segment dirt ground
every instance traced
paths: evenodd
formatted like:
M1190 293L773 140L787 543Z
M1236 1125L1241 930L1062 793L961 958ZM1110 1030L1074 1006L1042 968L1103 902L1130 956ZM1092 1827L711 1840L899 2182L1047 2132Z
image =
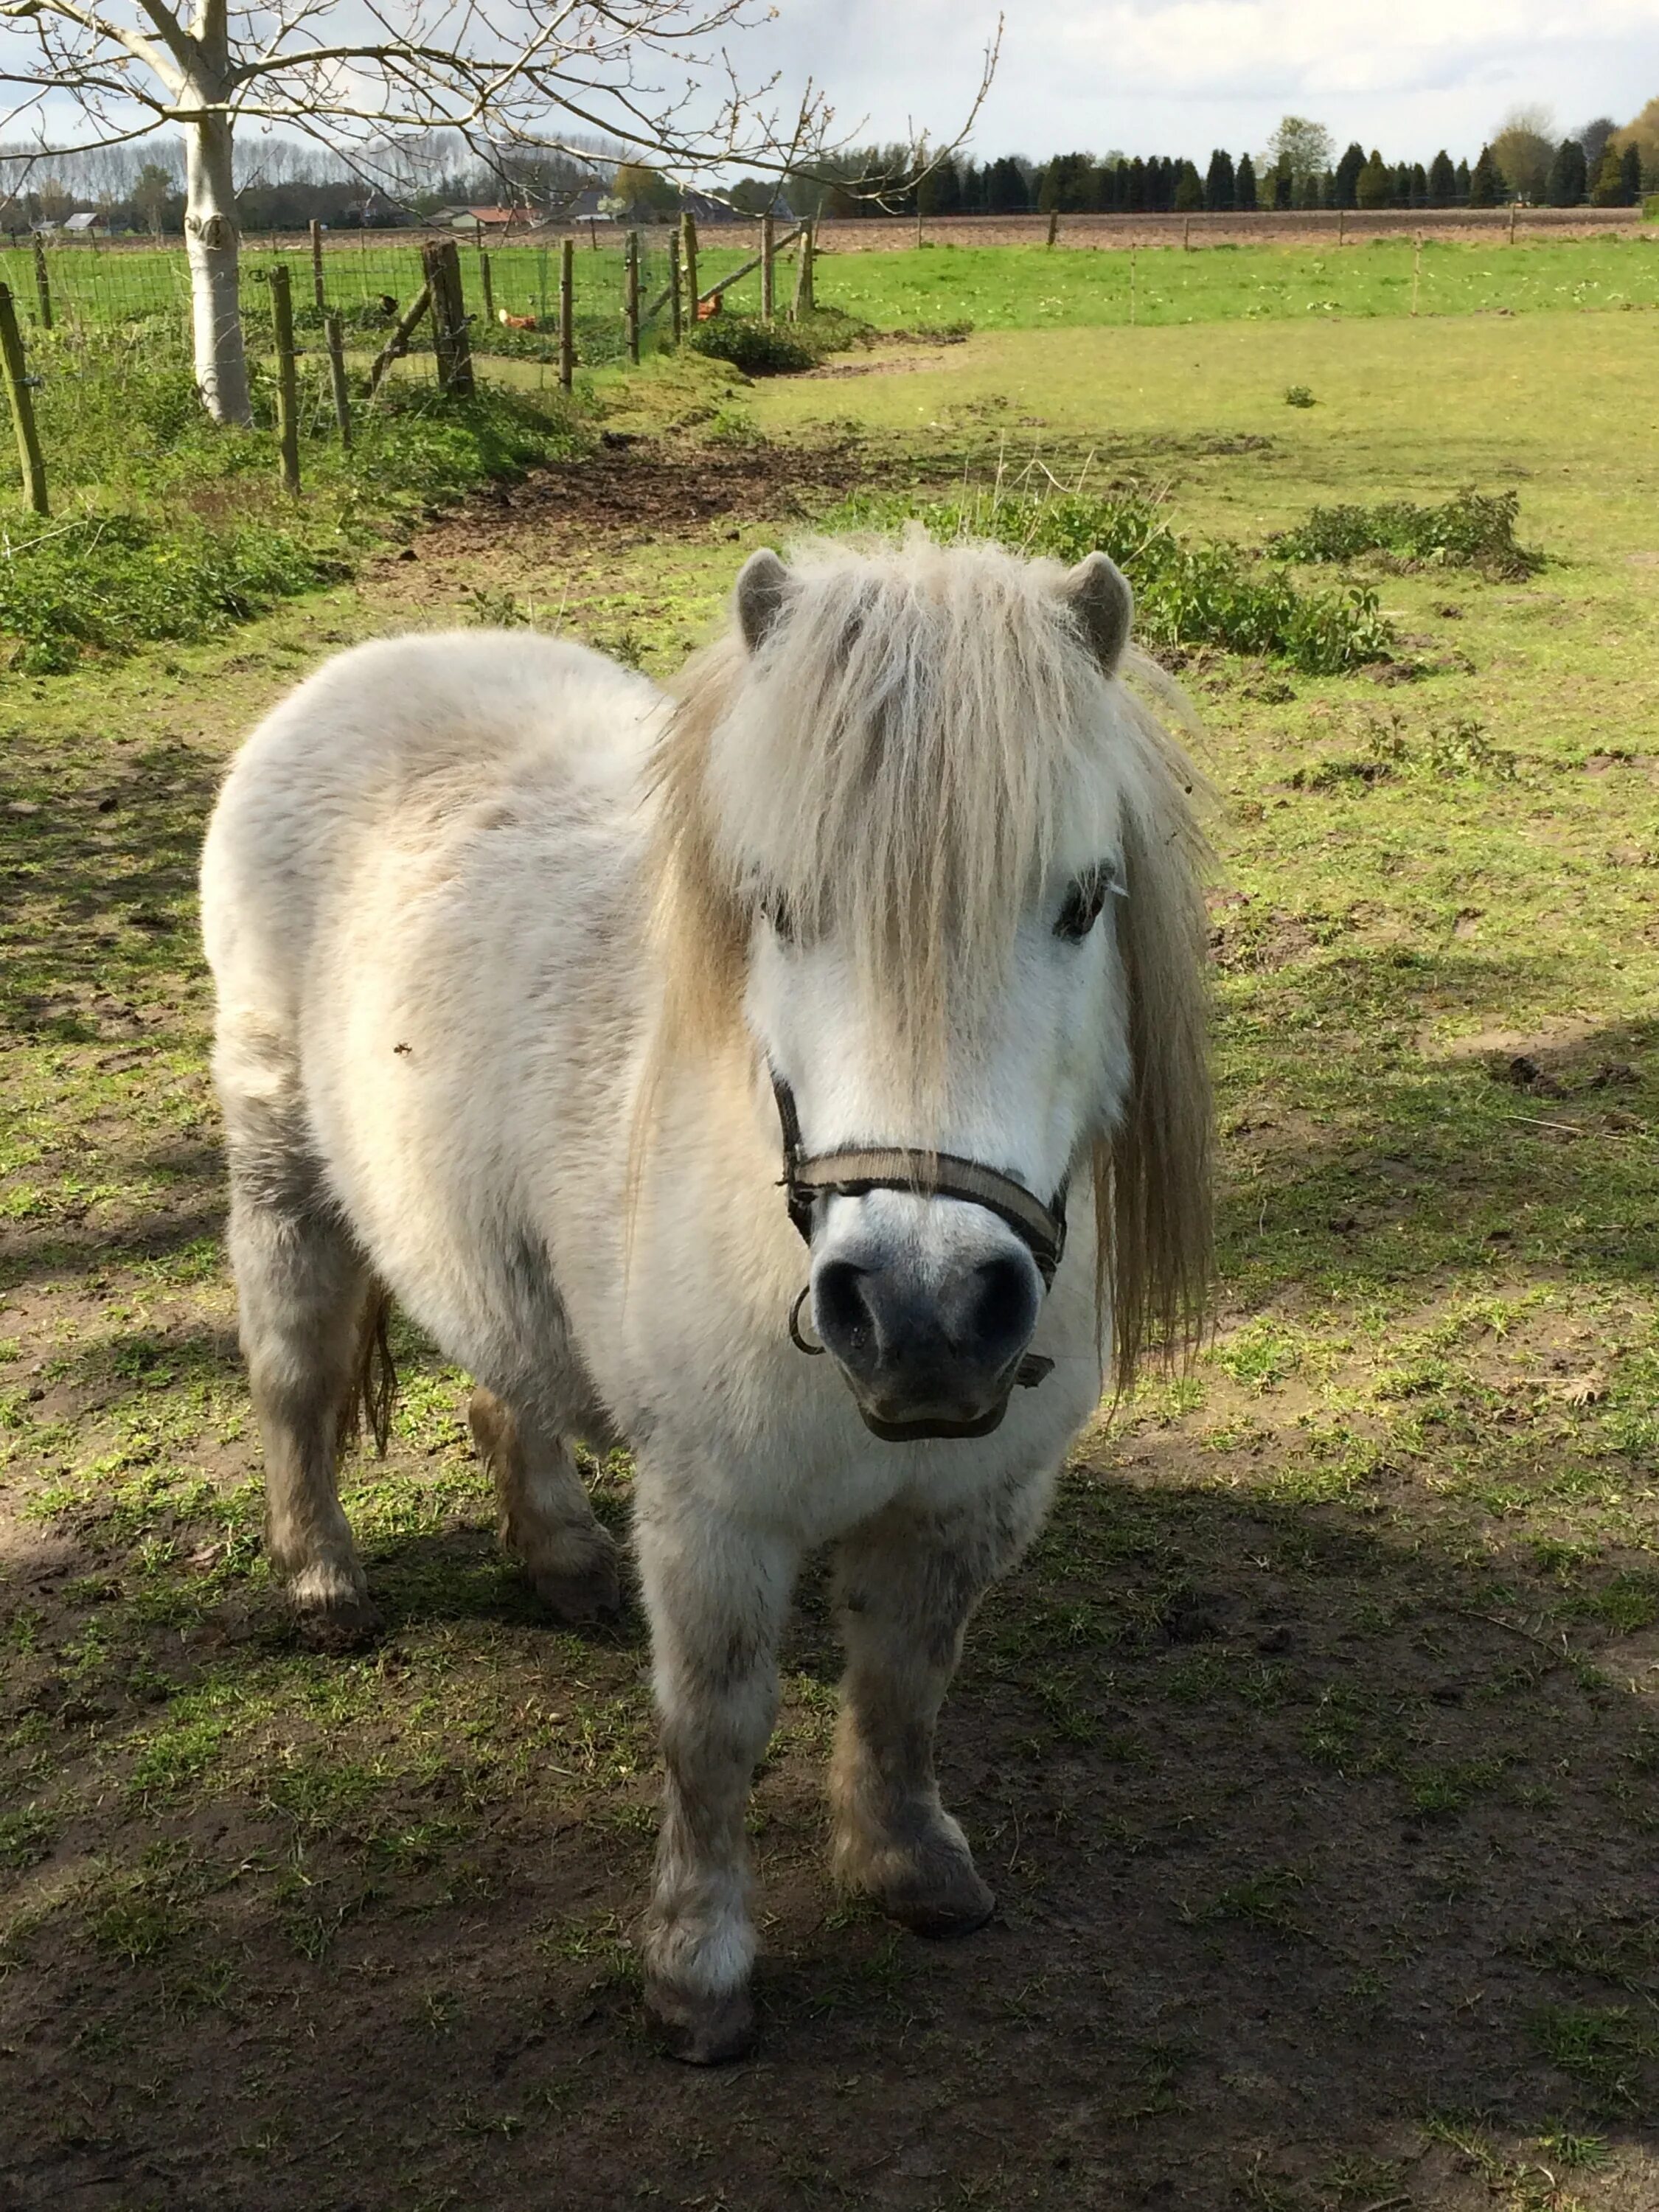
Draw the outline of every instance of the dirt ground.
M234 733L324 644L416 617L507 617L542 577L586 635L677 645L705 572L895 464L857 435L721 449L620 431L599 453L439 520L363 584L183 665L87 691L53 746L18 759L0 800L6 1059L18 1111L0 1168L1 1634L0 2207L6 2212L449 2212L1020 2208L1286 2212L1652 2212L1659 2203L1659 1604L1652 1565L1652 1176L1629 1142L1659 1107L1659 1036L1610 1012L1540 1027L1515 983L1454 971L1493 1021L1460 1055L1412 1042L1451 969L1412 972L1406 923L1331 946L1330 915L1257 890L1219 893L1214 918L1226 1000L1227 1236L1231 1262L1218 1348L1196 1380L1156 1389L1084 1440L1048 1534L979 1618L942 1732L942 1775L1000 1905L981 1935L931 1947L837 1899L825 1878L820 1789L838 1662L815 1574L787 1655L784 1717L755 1794L763 2042L753 2062L711 2074L673 2068L642 2037L629 1933L648 1872L655 1783L641 1613L592 1637L552 1630L496 1556L457 1376L404 1335L404 1405L387 1462L356 1462L348 1498L388 1627L372 1652L325 1660L299 1650L259 1555L257 1470L219 1248L222 1162L202 1059L207 1003L192 934L194 850ZM1396 800L1291 777L1260 738L1240 773L1243 816L1328 848L1340 811ZM1346 1053L1374 1120L1340 1126L1282 1075L1235 1065L1249 1036L1284 1037L1292 1003L1323 1025L1287 1038L1291 1060ZM1560 788L1553 836L1613 798L1645 852L1656 799L1629 753ZM1463 793L1472 821L1542 803L1508 787ZM626 1468L596 1474L601 1511L623 1524Z

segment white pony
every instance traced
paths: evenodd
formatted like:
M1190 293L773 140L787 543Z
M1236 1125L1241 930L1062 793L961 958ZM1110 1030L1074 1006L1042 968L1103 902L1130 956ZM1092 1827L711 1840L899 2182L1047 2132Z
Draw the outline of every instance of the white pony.
M228 1129L232 1258L265 1460L269 1552L311 1634L359 1637L374 1620L336 1488L336 1460L388 1291L477 1382L471 1419L497 1487L501 1539L566 1620L616 1607L618 1564L580 1482L572 1443L629 1447L667 1785L654 1886L642 1936L648 2009L672 2051L702 2063L737 2055L752 2038L744 1803L775 1712L775 1644L803 1553L830 1542L848 1665L831 1778L836 1876L924 1933L970 1930L994 1905L933 1775L933 1728L975 1600L1028 1542L1110 1364L1123 1387L1146 1346L1191 1333L1208 1269L1209 1129L1198 841L1182 754L1120 676L1132 613L1125 580L1101 554L1070 571L980 545L905 542L757 553L738 579L732 631L689 666L675 699L589 650L522 633L412 636L343 654L283 702L246 744L224 785L204 856L204 931L219 997L215 1071Z

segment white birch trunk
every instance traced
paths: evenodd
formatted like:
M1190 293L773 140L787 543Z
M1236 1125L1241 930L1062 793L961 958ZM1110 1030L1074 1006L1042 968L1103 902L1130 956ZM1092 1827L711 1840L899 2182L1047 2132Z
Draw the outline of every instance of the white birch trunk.
M248 428L252 420L238 285L240 234L235 214L232 161L232 126L222 112L204 112L185 122L187 183L185 229L191 289L195 373L203 403L216 422ZM203 99L204 111L210 94L196 87L192 95Z

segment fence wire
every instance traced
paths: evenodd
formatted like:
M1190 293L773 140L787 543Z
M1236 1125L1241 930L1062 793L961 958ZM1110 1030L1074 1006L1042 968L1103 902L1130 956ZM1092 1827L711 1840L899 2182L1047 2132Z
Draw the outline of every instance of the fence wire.
M136 337L189 347L191 279L182 242L36 241L15 236L0 247L0 279L10 287L25 325L90 331L125 329ZM560 240L460 244L459 258L473 351L556 366ZM376 351L422 288L421 240L364 234L325 236L321 258L324 305L342 313L349 348ZM621 236L594 234L575 244L574 302L578 365L599 367L625 358L624 247ZM289 269L297 329L319 325L311 246L290 237L270 240L244 237L240 268L240 299L250 343L257 351L269 349L269 274L279 262ZM641 347L649 350L671 331L669 235L667 228L644 228L638 234ZM699 258L699 283L702 290L739 265L757 249L744 228L735 243L705 243ZM759 277L752 274L732 289L729 304L742 313L759 308ZM430 325L423 321L409 343L411 354L431 352Z

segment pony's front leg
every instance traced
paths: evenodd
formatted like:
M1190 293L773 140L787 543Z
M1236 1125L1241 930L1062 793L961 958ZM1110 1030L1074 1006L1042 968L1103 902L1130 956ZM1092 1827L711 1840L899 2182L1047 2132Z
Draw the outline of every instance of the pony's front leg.
M741 2056L753 2039L755 2017L748 1985L754 1957L744 1820L753 1772L769 1737L777 1703L776 1639L798 1565L793 1548L754 1532L697 1500L658 1500L641 1504L637 1523L640 1566L651 1626L665 1784L653 1893L643 1927L646 2009L670 2054L694 2063L712 2063Z
M841 1887L873 1897L890 1915L924 1936L965 1934L982 1925L995 1907L994 1893L980 1876L961 1827L941 1805L933 1761L936 1720L959 1660L965 1626L983 1589L1017 1559L1041 1517L1050 1489L1047 1477L1023 1483L968 1511L941 1516L895 1505L854 1532L838 1547L836 1595L848 1659L830 1778L834 1871Z

